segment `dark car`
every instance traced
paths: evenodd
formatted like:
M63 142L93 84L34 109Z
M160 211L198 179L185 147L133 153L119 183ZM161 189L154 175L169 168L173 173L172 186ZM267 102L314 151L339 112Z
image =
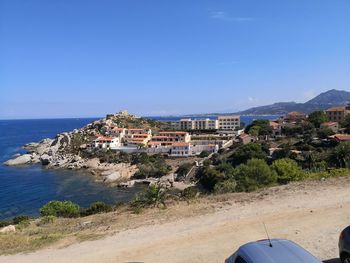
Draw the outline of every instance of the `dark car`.
M322 263L320 261L304 249L295 243L291 241L282 239L274 239L272 240L262 240L248 243L240 247L235 253L225 260L225 263Z
M343 263L350 263L350 226L349 226L343 230L340 235L339 240L339 250L340 258Z

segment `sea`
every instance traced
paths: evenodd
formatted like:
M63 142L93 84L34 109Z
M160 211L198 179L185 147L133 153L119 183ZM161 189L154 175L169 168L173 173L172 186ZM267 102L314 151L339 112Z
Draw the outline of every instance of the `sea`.
M96 181L87 171L81 170L77 171L58 169L47 169L38 164L36 165L25 165L13 167L6 166L2 163L11 158L16 154L26 152L21 148L25 143L36 142L46 138L53 138L59 133L73 130L82 127L98 118L74 118L70 119L0 120L0 220L10 219L19 215L27 215L35 217L39 215L39 210L43 205L52 200L69 200L78 204L82 207L88 207L92 202L101 201L111 204L130 201L136 194L144 189L144 186L138 186L131 188L123 188L109 187ZM241 121L248 125L253 119L275 119L279 116L241 116ZM152 119L172 121L178 120L182 117L171 117L151 116ZM193 118L202 118L202 116L190 116ZM209 116L209 118L214 118L214 116Z

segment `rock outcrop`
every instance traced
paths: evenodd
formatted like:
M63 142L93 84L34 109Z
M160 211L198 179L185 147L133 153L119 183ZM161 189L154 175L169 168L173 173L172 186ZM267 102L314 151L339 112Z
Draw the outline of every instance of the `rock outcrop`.
M16 229L15 225L9 225L0 229L0 233L4 233L3 234L7 233L16 232Z
M32 159L32 154L23 154L25 155L21 155L13 159L6 161L4 164L9 166L22 165L31 163Z

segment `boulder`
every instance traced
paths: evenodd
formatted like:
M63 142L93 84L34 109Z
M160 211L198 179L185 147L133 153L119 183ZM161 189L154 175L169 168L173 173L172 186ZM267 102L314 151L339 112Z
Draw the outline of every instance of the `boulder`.
M16 232L16 228L15 225L9 225L0 229L0 233L5 233Z
M51 156L48 155L48 154L44 154L40 156L40 161L42 165L48 165L51 161L52 160Z
M9 160L4 163L5 165L10 166L21 165L30 163L32 159L32 156L29 154L26 154L22 155L14 159Z
M120 172L116 171L110 174L105 176L104 181L106 183L111 183L116 181L122 178L122 176Z

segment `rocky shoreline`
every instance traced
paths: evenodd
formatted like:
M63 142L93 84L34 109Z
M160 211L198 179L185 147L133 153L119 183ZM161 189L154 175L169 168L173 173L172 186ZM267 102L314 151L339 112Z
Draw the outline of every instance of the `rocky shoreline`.
M100 120L86 126L86 127L69 132L65 132L57 135L54 139L45 139L37 143L34 142L26 144L22 147L28 152L22 155L18 154L14 155L14 158L4 162L5 165L10 166L17 166L24 165L39 164L48 169L64 169L77 170L84 169L90 172L95 177L97 182L102 182L110 186L127 187L131 187L138 183L147 184L156 184L166 188L177 188L182 190L192 185L179 182L175 182L174 174L170 174L159 178L135 179L131 178L138 170L137 166L129 163L101 163L98 158L82 158L79 154L75 154L70 150L72 146L72 142L75 135L86 136L96 133L95 128L102 120Z

